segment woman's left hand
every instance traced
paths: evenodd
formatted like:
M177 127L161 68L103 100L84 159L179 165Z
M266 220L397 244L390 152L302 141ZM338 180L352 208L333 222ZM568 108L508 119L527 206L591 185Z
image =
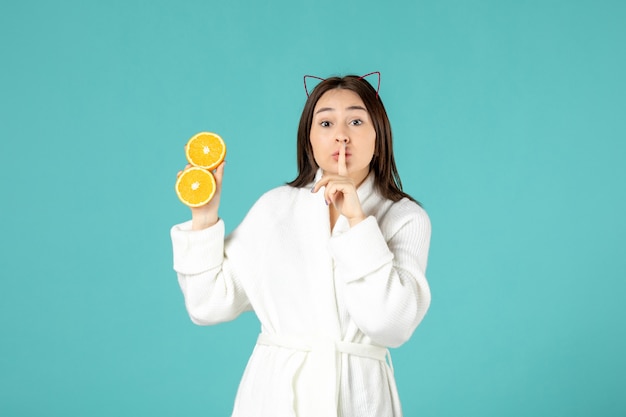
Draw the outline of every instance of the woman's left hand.
M348 177L348 172L346 164L345 147L341 147L338 159L338 171L337 175L326 175L314 185L312 192L317 192L323 187L325 187L324 193L324 197L327 204L332 204L339 213L347 218L351 227L357 224L365 218L357 192L357 185L352 178Z

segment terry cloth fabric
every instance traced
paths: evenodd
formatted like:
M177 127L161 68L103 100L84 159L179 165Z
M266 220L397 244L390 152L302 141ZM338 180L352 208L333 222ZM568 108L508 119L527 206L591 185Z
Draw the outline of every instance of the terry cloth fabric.
M345 218L340 216L332 231L322 191L312 194L309 188L279 187L263 195L251 209L241 224L225 239L223 220L208 229L191 231L191 221L175 226L171 229L174 257L174 266L191 320L198 325L210 325L234 319L244 311L253 310L261 323L261 333L240 383L232 416L237 417L257 416L262 417L354 416L369 417L402 415L393 373L387 360L387 347L397 347L409 339L430 305L430 292L425 276L431 231L430 221L422 207L407 199L394 202L384 199L375 189L371 174L357 191L367 219L351 228Z

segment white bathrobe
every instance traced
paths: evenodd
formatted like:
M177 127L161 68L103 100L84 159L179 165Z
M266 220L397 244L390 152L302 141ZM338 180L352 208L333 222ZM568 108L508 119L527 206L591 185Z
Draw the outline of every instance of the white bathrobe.
M386 347L397 347L409 339L430 305L430 292L425 276L431 230L428 216L420 206L407 199L394 203L385 199L375 190L372 174L357 190L366 219L350 229L346 218L340 216L331 234L328 207L324 202L323 191L313 194L309 188L279 187L263 195L251 209L241 224L225 239L223 221L202 231L191 231L191 222L174 226L171 231L175 268L191 320L198 325L209 325L231 320L246 310L254 310L261 324L262 332L241 380L233 412L235 417L374 417L402 415L389 355Z

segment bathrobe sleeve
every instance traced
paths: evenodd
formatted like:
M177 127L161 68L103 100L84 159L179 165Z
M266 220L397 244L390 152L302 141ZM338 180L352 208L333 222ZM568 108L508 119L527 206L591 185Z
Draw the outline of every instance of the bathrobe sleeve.
M374 342L383 346L396 347L408 340L424 316L430 304L430 290L425 276L431 231L431 224L425 211L416 204L407 200L402 200L394 205L383 218L369 217L346 232L331 238L329 248L335 263L335 275L339 285L343 285L347 308L352 319L363 332Z
M236 272L230 268L230 264L224 261L225 230L223 221L219 220L214 226L198 231L191 230L191 221L174 226L171 230L171 236L173 247L174 268L177 273L180 287L183 293L187 310L192 321L199 325L209 325L232 320L244 311L252 309L243 287L237 276Z

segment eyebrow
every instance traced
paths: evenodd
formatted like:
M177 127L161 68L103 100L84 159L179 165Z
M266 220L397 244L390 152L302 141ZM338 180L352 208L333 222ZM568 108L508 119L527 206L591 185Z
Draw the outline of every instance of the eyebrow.
M363 106L357 105L353 105L355 106L350 106L345 109L347 110L360 110L367 111ZM325 107L320 109L319 109L315 114L326 111L333 111L336 109L329 107Z

